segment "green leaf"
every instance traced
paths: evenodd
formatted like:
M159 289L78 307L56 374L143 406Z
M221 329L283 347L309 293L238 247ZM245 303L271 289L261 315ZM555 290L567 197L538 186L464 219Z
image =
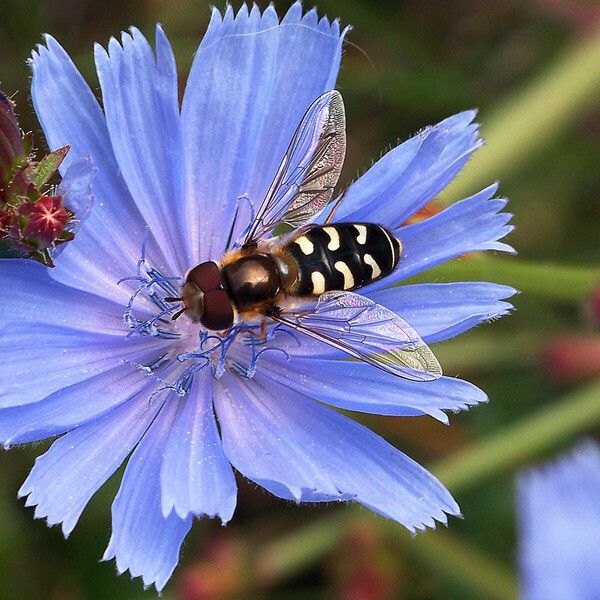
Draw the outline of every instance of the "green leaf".
M49 182L52 177L57 171L70 149L70 146L65 146L47 155L36 165L31 165L28 169L28 174L32 182L36 188L40 189Z

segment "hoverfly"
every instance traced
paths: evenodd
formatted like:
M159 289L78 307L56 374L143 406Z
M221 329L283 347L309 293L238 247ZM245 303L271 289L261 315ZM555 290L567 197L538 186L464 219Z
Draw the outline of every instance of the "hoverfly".
M309 107L296 130L270 187L237 249L227 251L220 260L204 262L189 270L180 297L168 301L182 301L183 307L173 318L184 312L211 331L229 330L235 323L261 320L261 330L264 337L266 319L281 323L383 370L405 378L424 381L441 377L440 364L415 330L400 317L384 307L352 291L389 275L401 260L402 244L391 232L381 225L369 223L342 223L328 224L342 195L333 205L333 209L322 225L313 223L330 202L344 162L346 146L344 104L340 93L334 90L323 94ZM291 300L318 299L308 310L284 307ZM274 236L275 229L283 223L294 228L290 235Z

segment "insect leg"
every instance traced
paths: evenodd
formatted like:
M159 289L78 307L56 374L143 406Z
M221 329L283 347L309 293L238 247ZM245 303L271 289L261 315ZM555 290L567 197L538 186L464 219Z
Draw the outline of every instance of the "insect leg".
M174 321L176 320L185 312L186 308L184 307L172 315L171 320Z
M262 319L260 327L260 332L258 333L253 330L249 328L247 329L243 329L244 332L253 337L263 342L266 338L266 319Z

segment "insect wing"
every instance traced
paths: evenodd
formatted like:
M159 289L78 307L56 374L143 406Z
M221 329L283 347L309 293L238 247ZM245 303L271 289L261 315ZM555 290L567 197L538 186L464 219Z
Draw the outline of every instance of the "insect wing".
M250 244L269 234L281 223L285 223L295 228L301 225L320 212L330 201L344 162L346 146L345 125L345 112L342 96L338 91L334 90L323 94L308 108L293 137L263 202L258 211L254 222L246 236L245 245Z
M442 374L441 366L431 351L415 330L405 321L393 312L369 299L354 293L334 291L322 294L313 312L283 314L278 320L308 335L343 351L361 360L392 374L408 379L420 381L428 381L438 379Z

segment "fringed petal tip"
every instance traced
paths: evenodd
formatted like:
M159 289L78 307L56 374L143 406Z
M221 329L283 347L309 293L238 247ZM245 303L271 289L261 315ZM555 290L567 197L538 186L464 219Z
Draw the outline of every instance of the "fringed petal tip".
M279 16L272 2L262 13L257 3L252 3L251 9L247 3L243 3L236 13L232 5L228 3L223 12L213 5L211 9L211 16L205 39L207 41L211 41L212 36L234 35L242 33L249 23L256 23L261 20L261 25L267 27L293 25L300 25L314 29L326 35L331 35L343 39L347 33L351 30L350 26L345 27L341 32L339 19L330 20L327 16L319 17L317 9L313 8L305 11L302 6L301 2L297 1L290 7L283 17Z
M138 561L134 564L130 564L130 558L121 557L114 546L112 538L99 562L104 562L115 561L115 567L118 575L124 575L128 570L132 580L141 577L144 589L146 590L152 587L160 594L165 586L168 582L177 564L176 560L170 564L153 565L148 569L148 565L142 564ZM147 561L151 562L154 557L149 556Z
M19 490L17 494L17 499L24 499L24 506L27 508L34 508L34 519L45 520L46 526L50 528L55 526L60 525L63 536L67 540L76 526L78 519L71 516L65 519L59 517L51 514L51 510L48 506L44 507L41 499L36 496L37 491L35 487L31 486L26 487L27 480Z
M506 299L514 295L517 291L508 286L481 282L457 282L449 283L411 284L398 287L384 289L373 294L372 299L400 315L416 330L426 343L440 342L457 336L484 322L495 320L508 313L513 307Z
M114 552L108 547L99 562L107 562L115 560L115 567L117 575L121 576L129 571L130 576L132 580L136 579L141 577L144 591L147 591L154 587L159 596L170 578L170 574L168 577L150 577L143 573L134 572L127 566L119 563L119 561Z
M231 520L235 511L235 506L231 509L227 509L216 512L206 512L200 509L198 510L191 510L182 506L171 500L167 501L161 501L162 516L167 519L172 515L176 516L183 521L189 517L205 520L203 519L219 519L222 526L226 526Z
M470 410L470 408L483 404L489 403L489 397L484 391L477 387L461 380L450 377L446 377L445 379L470 386L471 389L469 395L459 396L452 399L452 405L439 408L428 408L423 410L422 414L434 418L446 426L450 426L450 421L449 414L457 414L461 412Z
M49 60L56 56L64 60L64 59L71 60L67 53L56 39L50 33L44 33L42 36L43 42L37 43L35 47L31 52L30 58L27 60L28 64L32 70L35 70L39 63L44 60Z
M363 426L297 393L257 375L252 393L231 378L216 397L216 409L221 425L225 453L233 465L245 476L277 496L288 500L307 502L354 501L412 530L435 526L435 522L447 523L447 515L459 514L458 506L446 488L424 468ZM268 403L269 411L263 410Z
M206 371L196 376L188 397L181 402L174 420L165 446L160 473L161 495L160 499L162 516L166 519L173 513L181 519L185 519L189 516L219 518L225 523L232 519L236 506L237 498L237 486L232 469L224 454L212 407L212 375Z
M452 406L440 408L431 408L423 409L422 415L431 417L442 423L443 425L450 426L450 419L449 414L455 415L461 412L470 410L473 407L481 404L485 404L489 402L489 397L480 389L473 386L473 388L480 394L474 394L470 397L465 397L453 400Z
M446 119L437 124L425 128L411 138L388 151L349 187L335 216L339 220L360 221L367 220L384 224L394 229L401 225L438 195L454 178L483 142L479 137L479 126L472 122L476 115L475 111L469 110Z
M411 534L414 537L429 530L435 530L439 524L448 528L449 517L453 517L462 519L463 516L458 505L448 493L448 501L445 506L441 507L434 514L428 514L418 521L411 525L401 523Z

